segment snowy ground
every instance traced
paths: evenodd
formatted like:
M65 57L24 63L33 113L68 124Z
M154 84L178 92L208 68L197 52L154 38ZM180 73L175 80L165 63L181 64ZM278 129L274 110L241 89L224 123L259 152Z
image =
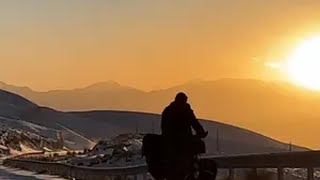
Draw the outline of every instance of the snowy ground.
M64 179L59 177L53 176L36 174L32 172L9 168L2 166L0 166L0 180L64 180Z
M0 160L0 180L67 180L56 176L45 175L39 174L35 174L34 172L26 171L18 169L11 168L5 167L1 165L4 158L5 157L1 157Z

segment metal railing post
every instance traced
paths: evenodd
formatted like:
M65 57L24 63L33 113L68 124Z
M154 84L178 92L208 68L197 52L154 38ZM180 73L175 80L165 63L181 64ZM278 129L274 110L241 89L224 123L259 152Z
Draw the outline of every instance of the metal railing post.
M284 180L284 172L282 167L278 167L277 170L277 172L278 180Z
M307 179L310 180L314 180L314 168L313 167L309 167L308 169L307 167L307 172L308 176Z
M258 178L258 169L256 168L252 168L252 171L254 178Z
M229 175L228 180L234 180L235 176L235 173L233 168L229 168Z
M147 180L148 178L148 174L146 173L144 174L143 175L143 180Z

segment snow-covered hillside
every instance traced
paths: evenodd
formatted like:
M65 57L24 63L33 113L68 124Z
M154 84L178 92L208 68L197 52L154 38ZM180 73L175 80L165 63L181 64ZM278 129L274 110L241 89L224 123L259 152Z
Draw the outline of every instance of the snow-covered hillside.
M42 150L47 149L52 149L54 150L63 148L63 143L58 131L53 129L48 128L32 123L21 120L24 114L31 110L38 108L39 107L35 104L22 97L6 91L0 90L0 154L6 155L8 154Z
M110 140L101 140L92 150L85 154L70 158L65 162L70 164L79 166L100 167L118 167L138 165L145 164L145 159L141 156L142 141L143 135L135 134L122 134Z
M0 101L4 108L0 110L0 116L12 120L20 121L23 123L29 122L40 126L36 126L16 125L17 126L28 127L27 131L44 136L49 136L47 130L42 131L40 127L57 130L61 132L65 143L66 148L80 150L91 147L98 141L105 138L113 138L120 134L137 132L144 133L160 133L160 125L161 115L136 112L112 111L69 112L63 112L44 107L40 107L29 101L17 95L0 90ZM255 153L278 152L289 151L290 145L275 140L251 131L215 121L203 120L201 122L209 133L208 137L206 138L207 152L211 154L221 153L228 154ZM301 148L296 146L292 146L292 151L303 150L307 149Z
M11 131L9 134L23 134L27 134L27 136L37 137L39 143L42 138L41 142L48 141L47 144L51 144L52 141L57 141L57 137L58 131L62 133L58 135L64 137L64 144L67 148L76 149L82 149L89 146L94 143L87 141L91 141L80 134L67 127L63 125L63 122L59 123L57 121L61 120L68 119L69 116L63 113L60 113L50 109L40 107L28 100L18 95L2 90L0 90L0 123L1 127L0 130L5 131L1 134L6 134L5 132ZM37 149L41 149L43 145L36 145ZM37 118L27 118L30 116L32 117L35 113ZM44 112L45 116L40 115ZM52 118L55 121L51 121Z
M62 139L60 139L58 131L50 129L31 123L19 120L16 120L0 116L0 147L2 154L6 155L11 154L27 152L34 151L40 151L49 149L54 150L58 150L63 148L63 143Z

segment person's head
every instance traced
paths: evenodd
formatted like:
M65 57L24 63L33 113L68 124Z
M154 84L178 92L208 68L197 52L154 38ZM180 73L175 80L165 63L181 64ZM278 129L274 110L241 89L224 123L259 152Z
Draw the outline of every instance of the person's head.
M176 95L175 100L175 102L181 104L186 104L188 102L188 98L186 94L182 92L180 92Z

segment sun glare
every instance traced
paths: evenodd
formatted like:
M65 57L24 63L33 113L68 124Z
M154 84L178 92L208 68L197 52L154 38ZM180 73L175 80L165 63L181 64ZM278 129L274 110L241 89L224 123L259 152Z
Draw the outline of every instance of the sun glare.
M265 63L265 66L275 69L277 69L281 68L281 64L276 62L269 62Z
M314 37L309 39L305 41L294 49L294 51L289 56L287 60L287 71L289 75L291 80L295 82L297 84L310 89L316 90L320 90L320 36L318 37Z

